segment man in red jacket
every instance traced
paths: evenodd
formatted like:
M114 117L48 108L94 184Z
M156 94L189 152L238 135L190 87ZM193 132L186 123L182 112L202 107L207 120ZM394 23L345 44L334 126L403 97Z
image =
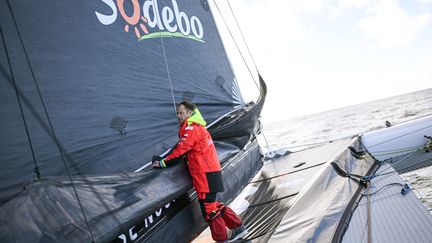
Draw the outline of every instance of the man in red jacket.
M216 193L224 191L220 164L212 138L206 128L206 123L201 114L194 104L188 101L183 101L177 105L177 115L180 127L179 130L179 136L180 140L172 152L164 159L153 162L153 167L161 168L165 168L179 159L182 155L186 154L187 159L188 169L192 178L193 185L196 190L204 219L209 223L212 237L216 242L231 242L241 238L247 234L247 230L243 225L237 214L230 208L222 203L216 201ZM232 230L231 236L228 239L226 227Z

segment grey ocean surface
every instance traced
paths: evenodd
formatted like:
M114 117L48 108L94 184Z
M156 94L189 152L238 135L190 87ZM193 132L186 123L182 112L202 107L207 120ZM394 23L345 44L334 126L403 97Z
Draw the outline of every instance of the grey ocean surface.
M394 124L404 122L432 114L432 89L424 90L392 97L323 112L272 123L264 125L263 132L271 149L287 149L291 151L295 151L343 138L351 137L365 132L384 128L386 120ZM402 175L415 190L426 207L432 214L432 167L429 167L406 173ZM260 135L260 143L265 152L268 149L264 139Z

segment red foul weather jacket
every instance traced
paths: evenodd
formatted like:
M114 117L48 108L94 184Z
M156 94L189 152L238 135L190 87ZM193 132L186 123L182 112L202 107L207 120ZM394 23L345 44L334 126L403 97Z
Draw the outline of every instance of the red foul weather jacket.
M214 192L220 192L224 191L221 173L220 163L218 159L216 150L211 136L205 127L206 123L203 118L198 109L195 109L191 117L190 117L179 127L179 136L180 140L174 149L165 159L165 164L168 165L178 158L185 154L187 158L188 169L192 178L193 185L196 191L205 193Z

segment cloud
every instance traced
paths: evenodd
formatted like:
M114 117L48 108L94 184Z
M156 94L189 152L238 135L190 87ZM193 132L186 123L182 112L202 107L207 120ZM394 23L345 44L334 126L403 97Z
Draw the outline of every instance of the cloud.
M335 6L331 6L329 11L329 16L332 18L341 18L343 14L349 10L353 9L364 8L369 5L376 2L376 0L337 0L334 5Z
M340 0L336 2L338 2L338 6L343 9L357 8L361 8L371 3L372 2L376 2L376 0Z
M431 22L432 18L430 14L425 14L414 16L408 15L405 10L400 7L396 1L392 0L382 0L368 10L369 15L359 21L358 25L362 31L373 38L376 42L377 47L388 48L400 46L408 43L415 39L417 33Z
M276 1L279 3L283 3L281 4L285 6L285 8L292 10L296 12L318 12L322 10L324 6L325 2L324 0L303 0L301 1Z
M281 8L289 11L300 12L313 12L320 11L324 6L326 2L326 0L313 0L291 1L269 0L262 1L264 0L244 0L242 1L233 1L235 5L236 2L240 5L247 6L254 6L252 5L261 6L269 6L274 10L281 9Z
M432 3L432 0L418 0L419 3L423 4L427 4Z

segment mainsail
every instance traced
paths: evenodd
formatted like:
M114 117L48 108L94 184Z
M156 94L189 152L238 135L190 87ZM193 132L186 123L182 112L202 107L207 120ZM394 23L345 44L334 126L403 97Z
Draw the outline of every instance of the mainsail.
M224 163L233 163L240 169L239 161L247 160L249 172L237 175L238 179L224 197L228 200L237 193L260 166L260 152L254 135L257 131L258 117L264 101L265 85L262 81L263 96L257 104L245 106L214 21L207 1L146 0L40 1L19 1L0 0L0 44L0 124L2 124L0 146L0 162L2 169L0 176L0 239L8 241L111 241L149 214L180 198L192 198L187 192L192 187L183 164L164 172L147 169L135 172L150 160L154 154L161 154L174 145L178 138L174 104L184 99L196 102L208 122L218 121L211 130L214 134L219 155ZM229 112L229 118L217 119ZM227 174L237 173L234 169Z

